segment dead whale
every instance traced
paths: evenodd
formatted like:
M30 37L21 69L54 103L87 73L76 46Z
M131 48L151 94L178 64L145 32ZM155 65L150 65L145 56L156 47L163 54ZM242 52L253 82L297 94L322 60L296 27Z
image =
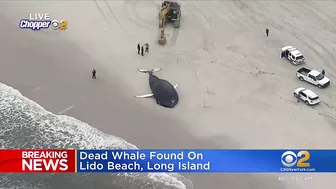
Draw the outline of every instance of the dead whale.
M154 97L158 105L169 108L173 108L177 105L179 101L179 97L177 92L176 89L178 85L178 83L174 86L166 80L158 78L158 77L153 74L153 72L156 72L161 70L161 68L156 68L151 70L139 69L137 70L140 72L149 74L149 85L151 89L152 93L150 94L140 95L134 96L140 98L145 98Z

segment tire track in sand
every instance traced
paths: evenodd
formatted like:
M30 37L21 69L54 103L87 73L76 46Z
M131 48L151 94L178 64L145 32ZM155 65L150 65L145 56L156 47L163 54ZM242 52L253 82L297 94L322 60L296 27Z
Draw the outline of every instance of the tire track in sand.
M130 36L123 26L118 18L111 7L107 1L108 0L104 0L105 4L110 12L113 16L113 17L119 26L128 37L130 37Z
M98 0L94 0L94 2L97 8L106 22L108 25L109 23L109 22L107 18L100 7L97 1Z
M98 10L104 19L107 25L110 26L111 26L110 20L106 13L106 11L103 11L102 7L104 6L102 5L100 5L99 2L104 2L105 9L106 7L108 11L112 16L113 18L116 22L125 35L129 38L131 38L127 31L125 30L120 21L116 15L111 7L106 0L101 1L95 0L94 1L94 2Z
M146 29L144 30L152 31L155 26L152 25L154 24L149 24L148 21L144 20L140 15L137 10L137 8L139 1L125 1L123 9L127 16L129 21L134 24L141 28ZM160 19L158 18L159 12L159 8L157 11L157 19ZM129 9L131 10L128 10Z

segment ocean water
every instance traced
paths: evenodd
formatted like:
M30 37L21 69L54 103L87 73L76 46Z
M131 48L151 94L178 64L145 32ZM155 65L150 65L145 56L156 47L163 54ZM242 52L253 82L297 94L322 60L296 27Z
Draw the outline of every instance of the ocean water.
M54 149L58 148L79 149L137 149L137 147L116 136L108 135L81 121L71 117L62 115L56 115L48 111L33 101L25 97L17 90L9 86L0 83L0 145L1 149L17 149L21 148L30 149ZM172 174L160 173L150 174L144 173L140 174L132 173L128 174L123 173L119 174L4 174L0 175L0 188L8 189L12 188L19 189L52 189L56 188L69 189L94 189L101 189L105 188L116 189L122 188L129 189L192 189L192 182L178 174Z

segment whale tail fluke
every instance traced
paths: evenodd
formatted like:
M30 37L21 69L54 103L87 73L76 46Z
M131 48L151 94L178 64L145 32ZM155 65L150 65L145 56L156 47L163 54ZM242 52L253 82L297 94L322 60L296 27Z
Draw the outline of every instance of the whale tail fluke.
M161 68L155 68L150 70L142 69L138 69L139 72L146 73L150 73L157 72L161 70Z
M161 70L161 68L155 68L150 71L152 72L157 72Z

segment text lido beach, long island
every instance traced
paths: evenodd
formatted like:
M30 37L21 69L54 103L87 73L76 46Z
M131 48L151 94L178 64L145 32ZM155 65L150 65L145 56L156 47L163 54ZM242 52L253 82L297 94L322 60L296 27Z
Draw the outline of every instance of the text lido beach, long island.
M89 170L103 170L105 166L108 171L126 171L143 172L144 170L151 171L156 170L160 171L173 172L177 170L190 171L197 171L210 170L211 166L209 161L205 163L193 163L193 160L202 160L204 156L200 153L196 153L192 151L185 154L184 152L174 153L166 153L150 152L149 154L138 152L139 151L131 152L120 151L115 152L113 151L109 153L107 151L102 153L92 153L80 152L79 158L80 162L78 169L82 171ZM99 163L99 160L113 160L106 163ZM168 159L168 161L181 160L176 163L165 163ZM144 160L148 161L145 164L136 162L140 160ZM126 163L121 163L123 162L128 162ZM120 163L116 163L120 161Z

